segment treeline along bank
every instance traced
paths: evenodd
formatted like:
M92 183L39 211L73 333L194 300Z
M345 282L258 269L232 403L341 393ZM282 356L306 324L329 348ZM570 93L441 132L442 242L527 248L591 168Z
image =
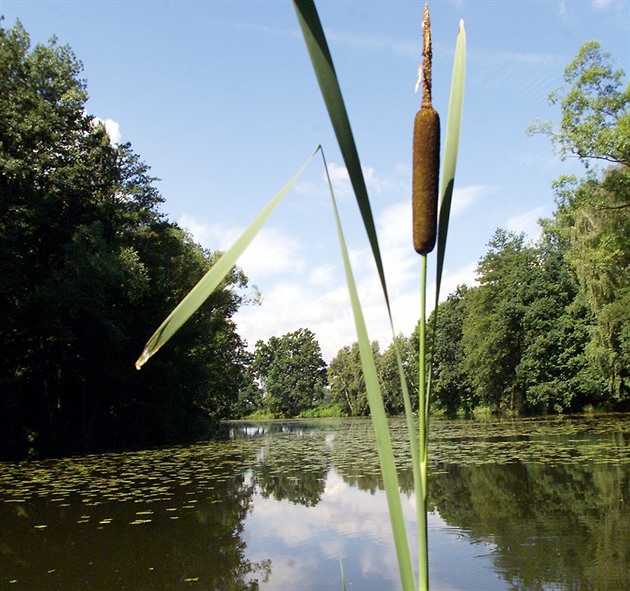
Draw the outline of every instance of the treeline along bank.
M282 416L330 414L361 415L368 413L356 343L343 347L329 365L324 362L315 336L307 327L257 344L250 353L232 318L248 298L246 275L237 267L162 353L138 373L133 365L148 336L220 255L204 249L159 210L163 201L149 168L128 143L113 144L101 121L86 112L87 90L76 55L55 40L32 47L27 33L19 23L11 28L0 27L0 322L0 457L15 458L139 447L195 440L213 434L221 420L259 414ZM582 411L585 407L630 410L630 227L630 90L610 58L596 42L588 42L565 72L565 84L551 99L561 104L563 116L557 127L539 123L533 130L548 134L562 156L576 156L587 165L583 178L560 178L555 186L557 207L552 219L541 220L541 237L536 243L500 229L489 240L487 254L478 262L478 284L460 287L438 306L433 365L434 409L449 414L469 414L482 407L497 413L532 414ZM392 345L382 351L374 344L386 406L391 413L401 412L401 400ZM417 374L417 334L397 337L413 393Z

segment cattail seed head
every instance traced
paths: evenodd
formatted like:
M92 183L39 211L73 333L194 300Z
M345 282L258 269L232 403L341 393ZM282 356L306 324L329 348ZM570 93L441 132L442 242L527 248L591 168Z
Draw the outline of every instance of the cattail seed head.
M440 124L438 112L431 105L432 67L432 55L430 21L428 5L425 5L423 21L423 59L420 79L423 89L421 108L415 117L413 139L412 198L412 219L414 248L420 255L425 255L432 251L436 243L437 220L437 207L439 184L440 142Z
M415 115L413 142L412 197L413 239L415 251L423 255L432 251L436 241L437 219L437 209L439 178L440 132L440 122L438 112L431 107L424 107Z

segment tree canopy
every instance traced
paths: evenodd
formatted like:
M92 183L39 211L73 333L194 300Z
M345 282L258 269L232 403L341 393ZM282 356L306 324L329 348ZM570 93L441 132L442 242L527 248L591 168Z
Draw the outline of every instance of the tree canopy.
M274 416L293 417L323 401L324 397L324 389L327 384L326 365L322 357L319 345L314 334L308 329L302 328L279 337L271 337L267 342L257 341L252 366L252 371L262 390L262 403Z
M113 145L103 125L86 112L87 91L80 63L70 49L54 40L31 49L29 36L19 24L10 29L0 28L0 201L4 214L0 222L0 269L3 279L0 289L0 451L5 456L78 452L104 448L155 444L192 438L206 432L212 421L227 415L237 391L244 345L231 319L243 300L239 291L248 281L242 272L235 269L163 357L139 374L132 362L155 327L216 259L216 254L204 250L158 210L162 199L148 168L128 144Z

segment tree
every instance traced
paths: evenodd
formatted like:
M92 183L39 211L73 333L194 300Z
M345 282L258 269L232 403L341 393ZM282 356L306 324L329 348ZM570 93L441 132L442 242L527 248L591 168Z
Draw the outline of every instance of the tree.
M630 166L630 84L623 89L624 70L613 70L612 58L610 54L602 51L600 43L596 41L589 41L582 46L574 60L565 68L564 79L565 84L549 95L550 104L560 104L562 115L559 129L555 130L550 122L536 121L529 129L530 133L543 133L550 136L561 157L576 155L587 167L591 160L601 161Z
M217 254L205 251L180 228L163 217L158 208L163 201L146 166L127 144L113 145L103 126L86 113L86 83L80 79L81 65L70 49L53 41L31 49L29 37L19 24L8 31L0 27L0 204L4 213L0 222L0 271L4 278L0 286L0 455L78 453L103 448L151 445L193 438L205 433L214 420L226 416L237 391L244 347L231 318L241 304L247 277L236 269L172 343L167 354L139 374L132 365L148 336L216 259Z
M613 70L611 55L602 51L598 42L588 42L583 46L575 59L565 70L565 85L550 95L551 103L560 102L562 113L559 129L554 130L550 123L534 125L533 130L549 134L562 156L575 155L588 167L592 160L613 164L601 172L591 170L585 179L564 176L556 184L558 208L551 227L564 243L566 258L578 278L582 294L596 320L588 350L589 356L606 380L607 399L615 406L629 404L630 398L630 233L630 85L623 86L623 70Z
M257 410L263 407L263 392L256 380L255 373L253 368L254 354L245 351L244 362L244 369L239 386L238 398L232 409L234 416L240 418L245 417L253 413Z
M465 352L465 370L471 380L475 393L483 403L498 411L504 408L515 409L522 401L523 392L519 390L516 378L516 370L522 353L523 329L522 322L526 303L521 296L523 283L528 281L535 261L530 250L525 247L524 236L498 230L488 244L490 251L480 260L477 270L480 286L470 293L468 300L468 313L465 318L463 329L463 344Z
M409 339L400 333L395 339L379 357L377 366L385 409L388 414L398 414L404 411L404 403L400 379L396 347L399 351L408 388L412 409L417 410L418 392L418 341L414 343L413 339Z
M630 168L621 166L607 170L601 180L593 178L571 182L566 180L558 185L558 207L552 227L566 242L565 256L578 278L582 294L595 318L595 325L589 347L590 358L605 378L608 397L613 404L624 404L630 397L630 260Z
M578 282L572 270L554 241L545 236L535 248L537 265L531 276L530 291L523 317L522 354L516 370L518 383L524 394L521 412L532 414L579 411L588 404L600 403L603 383L588 361L586 350L594 323L594 319L579 292Z
M579 410L585 405L599 402L602 383L589 365L586 349L594 320L579 294L578 283L559 246L559 241L547 233L538 244L525 244L523 237L499 229L489 244L491 250L479 261L478 272L480 285L467 293L462 335L463 356L463 371L481 402L498 411L533 414ZM436 357L442 356L442 347L437 347Z
M326 383L326 365L322 357L319 345L314 334L310 330L302 328L281 337L271 337L267 342L259 341L256 344L252 369L263 391L263 402L274 415L288 417L296 416L303 410L311 408L323 400Z
M466 285L461 285L443 302L437 307L437 331L435 337L433 361L433 399L437 407L444 410L448 416L454 416L460 409L469 415L478 402L469 376L464 367L465 355L462 339L462 327L467 314L467 298L471 290ZM429 328L433 326L433 315L427 322Z
M358 343L354 342L351 346L342 347L328 367L328 379L330 390L331 401L339 405L345 414L352 416L368 416L369 408ZM372 347L378 370L380 356L378 342L374 341Z

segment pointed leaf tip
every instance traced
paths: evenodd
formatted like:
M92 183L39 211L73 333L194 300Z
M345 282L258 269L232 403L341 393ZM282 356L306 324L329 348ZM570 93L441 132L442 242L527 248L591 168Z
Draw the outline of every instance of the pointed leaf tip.
M147 350L145 349L142 353L141 355L135 363L135 367L138 371L142 369L143 365L147 362L150 356Z

